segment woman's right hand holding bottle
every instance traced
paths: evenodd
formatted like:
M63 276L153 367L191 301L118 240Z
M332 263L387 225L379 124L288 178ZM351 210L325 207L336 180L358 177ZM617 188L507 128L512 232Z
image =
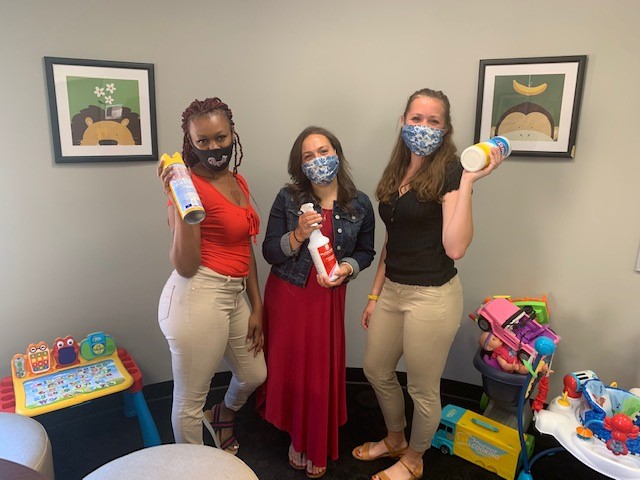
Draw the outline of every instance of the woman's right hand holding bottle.
M175 165L173 164L167 166L167 167L163 168L163 163L161 159L157 165L157 174L161 181L163 185L163 190L166 195L170 195L170 191L169 182L173 179L174 175L174 171Z
M323 219L321 214L313 211L302 213L298 218L298 223L295 233L297 238L304 241L309 238L312 232L321 228L321 224Z

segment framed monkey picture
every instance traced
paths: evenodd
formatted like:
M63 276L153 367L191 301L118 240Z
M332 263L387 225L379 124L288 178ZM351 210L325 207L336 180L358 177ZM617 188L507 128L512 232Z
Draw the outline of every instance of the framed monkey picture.
M508 138L513 150L512 155L548 157L574 157L578 122L587 56L574 56L480 60L475 132L475 142L499 135Z

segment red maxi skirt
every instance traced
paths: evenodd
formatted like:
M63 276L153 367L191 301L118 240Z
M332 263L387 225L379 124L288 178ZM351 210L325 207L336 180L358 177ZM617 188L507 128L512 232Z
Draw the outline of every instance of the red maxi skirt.
M316 282L316 269L312 268L305 287L300 288L270 274L265 288L263 325L265 336L265 352L267 364L267 380L256 394L256 408L261 416L278 428L289 433L295 450L306 453L307 458L317 467L327 467L327 458L338 459L338 427L346 423L345 337L344 324L346 285L327 290Z

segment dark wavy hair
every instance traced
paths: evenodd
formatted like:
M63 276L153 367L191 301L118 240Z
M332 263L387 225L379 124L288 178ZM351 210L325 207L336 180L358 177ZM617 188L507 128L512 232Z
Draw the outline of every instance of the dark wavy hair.
M290 153L288 165L288 172L292 182L286 185L287 189L297 203L301 204L309 202L319 203L319 199L315 197L311 182L305 175L302 170L302 144L307 137L314 134L325 136L335 150L339 160L339 164L337 176L338 186L337 204L344 210L351 211L351 202L353 198L357 196L357 190L351 177L349 165L344 155L341 144L337 137L331 132L324 128L316 126L309 126L302 131L295 140Z
M232 131L234 146L234 165L233 172L237 173L238 167L241 165L243 157L243 150L239 135L236 131L232 112L228 106L217 97L212 97L201 101L196 99L186 108L182 115L182 122L181 126L184 134L183 139L182 155L185 162L191 168L199 162L198 158L193 152L193 146L189 134L189 126L192 119L209 115L224 115L228 120Z
M445 110L444 126L446 130L442 143L438 149L425 159L422 165L410 181L411 186L416 192L418 200L423 202L429 200L441 201L441 192L444 186L446 166L448 162L457 161L456 153L457 149L452 138L454 131L451 120L449 98L441 91L436 91L428 88L424 88L413 93L409 98L406 104L403 116L405 120L412 102L419 97L428 97L442 102ZM397 140L386 168L376 190L376 198L383 203L389 203L400 187L410 163L411 152L404 142L400 131Z

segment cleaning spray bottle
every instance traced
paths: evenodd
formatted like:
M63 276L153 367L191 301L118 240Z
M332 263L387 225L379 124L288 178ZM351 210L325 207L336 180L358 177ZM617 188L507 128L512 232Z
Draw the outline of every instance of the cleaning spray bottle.
M165 153L161 156L161 165L163 172L169 165L174 165L173 177L169 183L170 189L174 203L184 221L189 224L197 224L204 220L206 214L198 194L194 186L190 175L180 153L176 151L172 157Z
M338 264L332 247L329 238L323 235L320 230L314 230L309 237L308 248L317 271L321 275L329 277L329 281L334 281L340 277L334 273L338 268ZM306 203L299 208L303 213L307 212L314 211L313 203ZM316 226L319 224L315 223L310 226Z

